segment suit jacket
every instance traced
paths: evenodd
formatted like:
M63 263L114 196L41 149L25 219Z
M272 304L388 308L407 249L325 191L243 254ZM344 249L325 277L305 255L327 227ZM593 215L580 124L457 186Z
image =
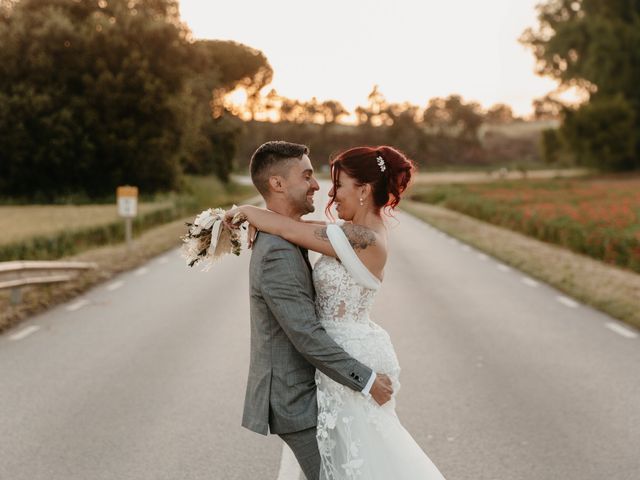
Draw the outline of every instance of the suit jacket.
M269 431L276 434L300 431L317 425L317 412L315 374L316 367L334 380L357 391L362 391L373 371L347 354L326 332L316 317L314 301L315 294L312 281L311 270L299 248L280 237L261 232L254 243L250 265L251 354L242 425L250 430L266 435Z

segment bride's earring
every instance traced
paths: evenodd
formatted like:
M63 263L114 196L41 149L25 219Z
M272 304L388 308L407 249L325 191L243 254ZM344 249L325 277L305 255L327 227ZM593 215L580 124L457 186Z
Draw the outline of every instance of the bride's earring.
M364 206L364 203L363 198L360 198L359 201L360 201L360 205L363 206Z

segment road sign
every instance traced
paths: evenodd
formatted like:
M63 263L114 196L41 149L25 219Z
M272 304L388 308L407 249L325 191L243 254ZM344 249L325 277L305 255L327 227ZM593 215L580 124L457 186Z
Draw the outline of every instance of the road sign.
M121 186L117 188L117 196L118 212L121 217L132 218L137 215L137 210L138 188L130 186Z
M137 210L138 188L131 186L119 186L117 189L117 197L118 211L119 215L125 219L125 237L128 249L130 249L132 244L132 220L137 214Z

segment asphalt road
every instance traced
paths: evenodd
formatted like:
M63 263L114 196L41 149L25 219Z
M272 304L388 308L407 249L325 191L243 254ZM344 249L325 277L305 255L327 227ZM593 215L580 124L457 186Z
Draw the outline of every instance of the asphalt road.
M401 420L448 480L636 480L640 478L640 336L611 318L575 302L403 213L390 223L391 251L384 284L373 311L373 318L390 332L403 368L398 410ZM248 360L248 256L226 258L208 273L186 268L176 249L71 301L35 318L0 336L0 480L169 480L286 479L295 477L284 463L282 445L277 436L263 437L240 427Z

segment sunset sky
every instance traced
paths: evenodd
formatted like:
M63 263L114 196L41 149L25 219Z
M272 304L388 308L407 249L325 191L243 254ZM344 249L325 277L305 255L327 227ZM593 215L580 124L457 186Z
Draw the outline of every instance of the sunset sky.
M328 0L313 2L288 0L256 1L239 0L222 2L205 0L180 0L181 14L197 38L234 40L263 51L274 69L274 79L268 89L275 88L283 96L307 100L314 96L321 100L336 99L351 111L356 105L363 105L374 84L378 84L382 93L392 102L408 101L424 107L429 98L457 93L466 99L478 101L485 107L501 102L510 104L519 115L531 113L531 99L542 96L555 88L555 81L534 75L534 55L516 41L526 27L536 25L535 6L540 0L385 0Z

